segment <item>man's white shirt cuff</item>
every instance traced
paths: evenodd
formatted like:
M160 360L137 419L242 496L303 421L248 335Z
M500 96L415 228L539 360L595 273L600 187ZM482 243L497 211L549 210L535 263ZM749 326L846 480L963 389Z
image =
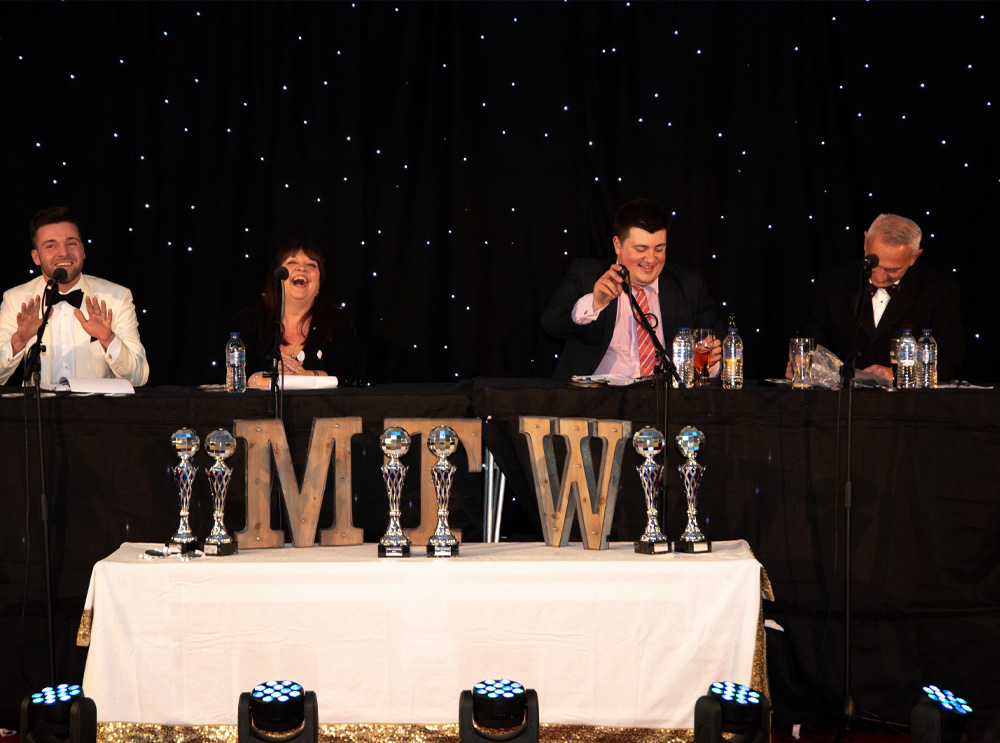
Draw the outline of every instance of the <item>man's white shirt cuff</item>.
M116 361L120 353L122 344L120 337L116 335L105 351L102 345L102 354L105 360L111 362Z
M599 317L601 310L594 310L593 301L593 293L584 294L575 304L572 313L572 318L575 324L584 325L594 322Z
M23 349L15 355L13 352L12 343L9 339L0 349L0 363L6 365L19 363L20 359L23 354L25 349Z

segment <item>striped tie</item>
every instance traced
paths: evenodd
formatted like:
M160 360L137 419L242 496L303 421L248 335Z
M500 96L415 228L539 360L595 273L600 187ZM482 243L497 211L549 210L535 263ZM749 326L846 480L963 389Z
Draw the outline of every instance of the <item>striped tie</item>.
M640 362L640 376L648 376L654 373L655 361L655 350L652 338L636 317L635 321ZM646 293L642 287L637 287L636 296L640 309L644 315L649 315L649 308Z

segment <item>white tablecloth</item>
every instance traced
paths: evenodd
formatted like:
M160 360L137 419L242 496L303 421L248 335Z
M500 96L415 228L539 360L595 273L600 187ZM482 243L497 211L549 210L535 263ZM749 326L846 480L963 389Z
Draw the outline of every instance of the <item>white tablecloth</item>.
M744 541L714 544L710 555L634 555L632 544L614 544L606 551L546 547L542 544L463 544L458 559L377 559L375 545L261 550L191 561L139 559L147 545L126 544L95 566L86 605L92 612L91 639L83 686L103 721L175 724L235 724L239 694L267 678L291 678L317 693L320 722L455 723L460 691L487 677L509 677L537 690L542 723L691 728L694 702L716 679L750 683L761 592L760 567Z

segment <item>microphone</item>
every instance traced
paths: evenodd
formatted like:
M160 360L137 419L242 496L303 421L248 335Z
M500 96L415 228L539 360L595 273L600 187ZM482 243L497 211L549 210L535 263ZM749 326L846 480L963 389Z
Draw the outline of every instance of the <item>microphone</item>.
M53 285L63 283L67 281L68 277L67 270L61 267L54 270L51 280Z
M879 258L877 254L872 253L865 256L863 263L866 270L870 270L879 266Z
M275 270L274 274L277 280L282 281L286 280L290 274L285 266L280 266Z

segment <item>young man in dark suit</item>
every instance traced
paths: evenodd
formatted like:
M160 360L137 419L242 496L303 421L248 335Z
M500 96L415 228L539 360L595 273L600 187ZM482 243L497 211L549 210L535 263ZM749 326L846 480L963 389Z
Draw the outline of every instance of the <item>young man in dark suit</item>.
M661 208L647 199L637 199L622 206L615 215L613 245L616 256L615 262L579 258L573 262L542 316L541 326L549 335L566 339L554 375L563 380L575 375L613 374L636 378L648 374L652 368L651 341L635 320L631 303L623 293L622 268L627 269L633 292L646 307L658 339L669 355L677 327L710 328L715 336L711 359L712 375L716 377L721 357L721 322L702 274L694 269L666 262L666 242L669 225L668 218Z

